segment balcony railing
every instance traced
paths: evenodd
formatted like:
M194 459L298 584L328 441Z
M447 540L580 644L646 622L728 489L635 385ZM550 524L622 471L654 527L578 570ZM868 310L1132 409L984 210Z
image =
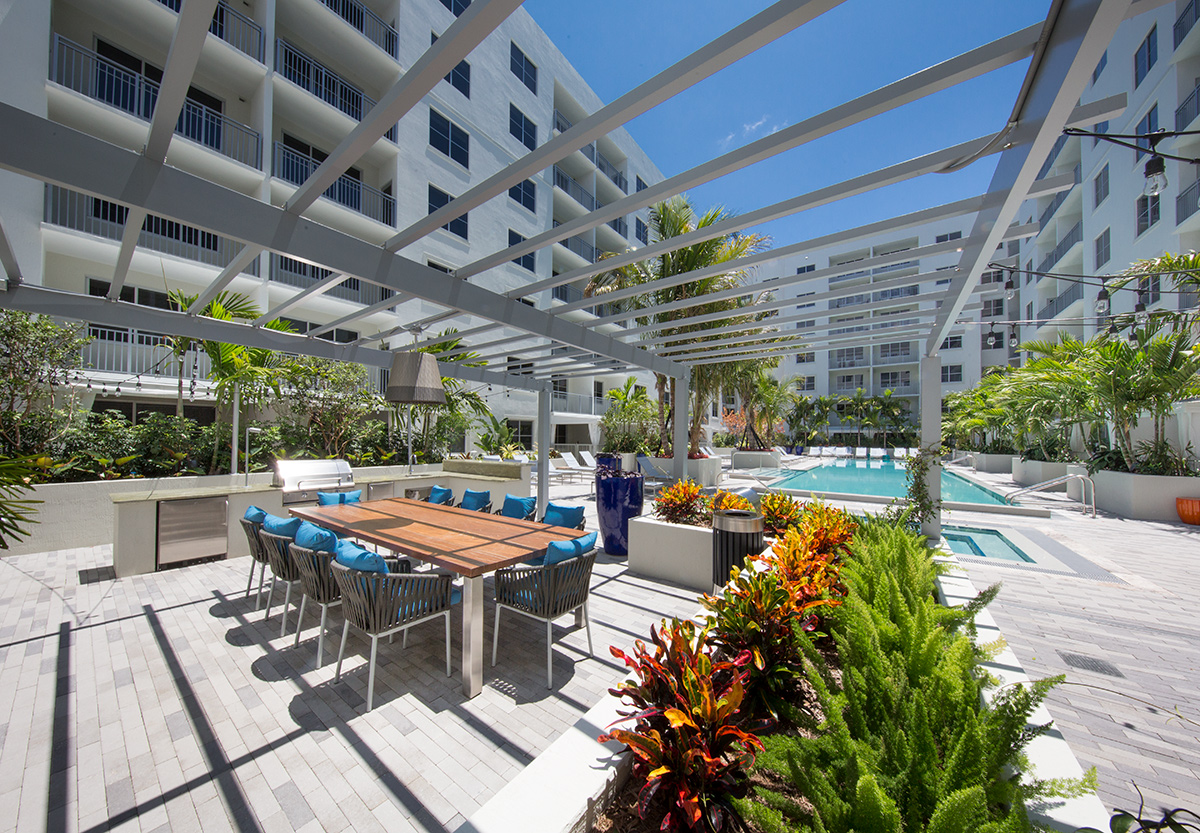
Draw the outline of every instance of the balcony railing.
M576 236L557 241L559 244L564 246L569 250L591 263L596 262L596 251L594 246L580 238Z
M871 293L861 293L856 295L832 300L828 304L829 310L838 309L865 304L869 302L871 298Z
M579 183L557 166L553 166L554 185L561 189L590 211L594 211L596 207L596 199L593 194L586 189Z
M1082 240L1082 221L1075 224L1072 228L1059 242L1052 251L1043 258L1038 267L1038 272L1047 272L1063 257L1070 248Z
M302 288L306 288L328 277L333 272L327 269L273 253L270 260L270 280L287 285ZM360 283L357 279L349 278L324 293L330 296L361 303Z
M324 192L324 196L381 223L395 226L395 198L344 174ZM282 142L276 142L272 175L296 185L302 185L319 166L319 162L312 157L285 146Z
M865 357L860 357L856 358L851 358L831 359L830 364L830 369L841 369L865 367L870 365L870 360Z
M609 408L610 402L606 397L596 397L585 394L575 393L551 392L551 406L553 411L593 415L600 416Z
M358 121L375 106L377 102L334 72L281 39L277 39L276 71L305 90ZM391 142L396 142L396 128L394 124L385 135Z
M628 224L625 217L617 217L607 223L613 230L623 237L628 237Z
M128 328L118 328L95 324L88 324L88 335L92 340L82 348L83 366L88 369L128 376L140 375L169 378L177 378L178 366L171 356L171 336ZM196 365L196 379L203 382L209 379L211 367L210 359L204 351L195 351L184 358L184 379L192 379L193 359Z
M147 121L152 120L159 93L159 84L138 73L134 73L63 37L55 34L51 80L67 88ZM245 165L261 169L261 137L257 131L191 99L186 99L175 128L175 133L209 148Z
M1039 218L1039 229L1044 229L1049 221L1065 201L1071 193L1071 189L1057 193ZM1076 165L1073 171L1075 185L1081 183L1081 165Z
M868 277L872 274L870 269L863 269L832 277L829 280L830 284L861 277Z
M377 45L393 58L398 58L398 31L357 0L319 0L362 34Z
M264 59L264 37L262 28L250 18L229 6L224 0L220 0L214 12L213 20L208 31L261 63ZM178 13L182 4L182 0L157 0L163 5Z
M241 244L223 237L155 215L149 215L144 222L138 241L139 247L221 268L226 267L242 249ZM48 184L45 191L44 219L47 223L111 240L121 240L128 209L116 204L63 188ZM254 259L244 273L259 275L258 260Z
M599 170L603 173L624 193L628 193L628 185L627 180L624 174L600 152L596 149L596 163Z
M909 260L878 267L872 269L872 274L876 275L888 273L909 268L915 268L919 266L919 260Z
M1178 48L1179 46L1194 26L1197 21L1200 11L1195 0L1191 0L1186 6L1175 22L1173 29L1173 40L1174 48Z
M554 125L553 125L554 129L560 132L565 132L571 128L572 124L561 112L556 109L553 112Z
M1058 315L1072 303L1083 298L1083 284L1075 283L1059 295L1044 305L1038 313L1037 317L1042 324Z
M875 365L890 365L915 363L919 361L917 356L911 353L904 355L882 357L884 356L877 356L874 361Z
M1200 206L1200 180L1193 183L1176 197L1176 226L1196 213Z
M1198 83L1175 112L1175 130L1180 131L1185 130L1190 123L1200 114L1200 85Z
M1037 179L1043 179L1048 173L1053 166L1056 159L1059 154L1065 146L1070 137L1067 135L1062 135L1056 141L1039 172Z

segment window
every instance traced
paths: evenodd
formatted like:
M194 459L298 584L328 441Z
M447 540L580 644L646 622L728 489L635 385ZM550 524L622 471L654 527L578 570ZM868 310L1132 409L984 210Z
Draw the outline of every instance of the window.
M510 104L510 133L531 150L535 149L537 145L537 126L514 105Z
M513 186L509 190L509 194L510 198L527 209L532 212L536 212L536 188L532 181L527 179Z
M513 441L523 449L532 449L533 445L533 421L529 420L521 420L507 419L506 422L509 428L512 433Z
M426 264L431 268L444 273L449 274L452 272L451 268L442 264L429 260Z
M880 291L874 293L874 299L876 302L914 296L919 294L919 288L916 284L904 287L897 287Z
M962 382L962 365L945 365L941 367L941 380L943 383L954 382Z
M535 252L530 252L513 259L512 262L532 272L535 271ZM510 229L508 233L509 247L516 245L525 241L525 237Z
M1138 285L1139 293L1145 293L1146 297L1145 302L1147 305L1157 303L1161 298L1161 276L1153 276L1146 278L1140 279Z
M1159 130L1157 104L1154 104L1141 120L1138 123L1134 133L1141 135L1145 135ZM1135 140L1140 149L1136 153L1135 161L1140 159L1142 155L1151 150L1151 146L1149 140Z
M1002 270L990 270L985 272L981 275L980 284L985 285L995 283L1002 283L1004 279L1004 275Z
M815 302L798 304L796 308L798 310L811 309L816 307ZM815 291L810 291L808 292L800 293L796 296L799 298L810 296L815 294Z
M459 16L469 7L471 0L441 0L442 4L456 16Z
M1033 322L1033 302L1029 302L1026 306L1025 321L1028 322Z
M1092 83L1095 84L1107 63L1107 50L1105 50L1092 74Z
M901 342L897 343L888 343L880 345L880 357L884 359L893 358L908 357L911 352L911 344L908 342Z
M469 169L469 137L467 133L444 116L430 108L430 145L464 167Z
M944 339L941 346L941 349L958 349L962 347L962 335L952 335Z
M815 363L815 352L810 351L797 354L796 361L799 364Z
M796 274L801 274L810 273L815 271L815 264L807 264L796 269Z
M1108 262L1111 256L1110 241L1110 229L1106 228L1099 236L1095 238L1094 244L1095 258L1094 268L1098 269Z
M1160 204L1159 195L1148 196L1139 196L1136 202L1136 236L1140 235L1157 223L1160 218Z
M1134 66L1135 88L1140 85L1156 62L1157 58L1157 28L1155 25L1137 50L1134 59Z
M1004 299L987 299L983 301L982 317L995 317L1004 315Z
M981 350L997 349L1005 346L1005 336L995 330L981 333Z
M360 334L356 331L337 328L314 336L321 339L338 343L348 343L358 340ZM280 319L290 324L297 333L304 334L324 325L285 317Z
M635 218L635 236L642 244L648 244L648 225L639 218Z
M880 373L880 386L886 389L907 388L911 383L911 371L888 371Z
M863 374L848 374L846 375L840 375L836 376L836 389L839 391L849 391L854 390L863 386Z
M1107 162L1094 179L1094 207L1097 207L1105 200L1109 193L1109 167Z
M538 68L515 43L510 42L511 70L516 77L536 95L538 83Z
M640 192L648 188L647 184L640 176L636 176L636 191Z
M533 371L533 363L530 361L524 361L518 357L510 356L507 358L506 369L507 373L514 375L532 375Z
M962 237L962 231L955 231L947 234L935 235L935 243L942 243L963 238Z
M450 200L450 195L430 184L428 188L428 213L432 213L447 204ZM444 225L443 228L465 240L468 240L468 214L463 214Z
M1028 260L1025 266L1025 284L1027 285L1033 280L1034 276L1032 269L1033 264L1032 260Z
M802 376L797 378L796 383L796 390L803 392L811 392L816 390L816 376Z
M834 368L855 367L865 364L865 348L861 347L855 347L853 348L845 348L834 350L831 356L832 361L831 363Z
M596 399L602 399L604 396L604 392L603 383L599 381L593 381L593 397Z
M464 60L459 63L444 79L467 98L470 99L470 64ZM431 45L435 43L439 39L436 34L431 32Z
M1095 124L1092 129L1094 133L1107 133L1109 123L1108 119ZM1093 148L1102 140L1099 137L1093 137Z

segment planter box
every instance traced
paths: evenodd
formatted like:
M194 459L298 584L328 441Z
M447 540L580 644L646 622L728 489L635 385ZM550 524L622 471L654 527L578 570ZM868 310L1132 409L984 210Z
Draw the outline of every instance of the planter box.
M696 482L702 486L707 487L717 485L722 469L722 459L718 457L708 457L708 458L688 460L688 475Z
M1067 464L1063 463L1023 460L1016 455L1011 458L1013 481L1022 486L1031 486L1067 474ZM1048 491L1066 491L1065 484L1045 490Z
M1200 497L1200 478L1148 475L1106 471L1098 471L1092 476L1096 486L1097 508L1128 519L1180 522L1174 500L1179 497Z
M628 568L631 573L644 577L666 581L702 592L712 591L712 532L710 528L673 524L647 517L637 517L629 521L629 543Z
M976 462L976 470L980 472L1010 474L1013 470L1013 456L1008 454L991 454L972 452Z
M732 462L733 468L747 469L758 468L780 468L782 457L778 451L732 451Z

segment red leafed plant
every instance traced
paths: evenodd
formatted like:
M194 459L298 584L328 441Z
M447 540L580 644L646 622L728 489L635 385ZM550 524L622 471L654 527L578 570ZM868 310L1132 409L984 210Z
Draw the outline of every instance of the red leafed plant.
M668 806L660 825L660 830L720 831L736 816L730 799L746 795L748 788L747 771L763 744L752 734L738 727L736 720L743 697L744 667L750 658L747 652L731 661L714 661L707 644L707 629L697 630L692 622L674 620L658 629L651 628L652 654L641 640L636 641L632 657L614 646L611 650L638 677L610 690L635 708L619 721L636 721L633 730L612 729L599 740L625 742L635 757L633 777L642 784L638 803L638 814L645 819L655 795L663 794Z
M700 485L689 479L679 481L659 491L654 503L654 516L663 522L696 526L705 526L711 524L711 502L708 496L704 495Z
M807 505L800 519L798 531L807 549L819 554L839 558L849 553L849 543L857 530L857 524L849 513L815 500Z

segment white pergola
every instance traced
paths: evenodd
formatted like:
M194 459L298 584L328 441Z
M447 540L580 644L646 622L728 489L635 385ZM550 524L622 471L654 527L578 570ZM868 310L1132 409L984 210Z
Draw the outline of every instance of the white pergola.
M476 0L351 131L282 207L270 205L165 164L166 154L217 0L185 0L165 67L158 103L142 152L130 151L7 104L0 104L0 168L129 207L107 299L24 283L0 221L0 263L8 277L0 306L120 327L139 326L163 332L389 368L393 353L438 341L384 347L392 336L436 323L457 326L467 348L494 359L510 355L545 356L531 375L444 363L444 375L538 392L539 445L550 447L550 378L643 368L676 379L674 474L686 475L687 403L691 367L793 351L924 338L920 375L922 445L940 439L940 346L1002 241L1035 234L1037 226L1012 224L1022 200L1072 188L1071 176L1035 179L1063 127L1092 125L1124 110L1124 96L1078 105L1092 71L1122 20L1160 5L1164 0L1053 0L1046 20L907 76L458 269L451 276L395 253L448 222L827 11L843 0L781 0L620 97L395 235L382 247L314 222L305 213L328 187L521 4L518 0ZM939 253L961 252L948 286L916 297L942 305L904 315L912 323L851 333L786 327L828 315L820 312L771 317L768 336L739 334L728 313L695 314L671 321L671 327L707 326L703 335L721 337L696 350L652 326L606 327L638 316L630 311L582 321L569 314L598 303L595 298L541 310L524 303L522 298L676 249L932 173L948 173L998 153L997 168L985 194L777 248L714 269L703 269L605 296L607 302L934 220L976 214L972 230L961 239L720 293L707 299L740 298L749 303L738 314L777 313L796 299L763 299L763 292ZM701 229L500 294L466 280L583 231L997 69L1024 60L1030 63L1009 120L991 134L845 180ZM146 214L159 215L236 241L243 248L185 312L148 309L118 300ZM395 291L382 305L440 310L387 332L344 344L266 329L261 325L350 278ZM247 324L200 318L197 313L265 250L322 266L333 273ZM871 290L918 285L928 274L872 283ZM857 294L859 287L824 291L804 299L819 302ZM375 312L375 304L322 327L326 330ZM538 498L544 506L548 479L543 456ZM930 491L940 495L940 474L933 468ZM655 311L690 309L686 300Z

